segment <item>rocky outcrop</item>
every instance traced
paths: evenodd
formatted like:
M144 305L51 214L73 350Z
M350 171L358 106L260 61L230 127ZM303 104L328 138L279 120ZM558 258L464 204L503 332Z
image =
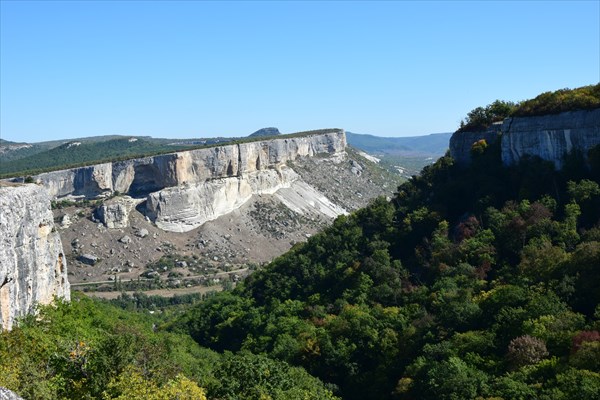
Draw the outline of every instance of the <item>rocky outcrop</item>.
M55 296L70 299L70 290L67 278L67 267L60 238L54 227L53 215L50 209L50 199L46 190L42 187L32 184L1 184L0 189L0 323L3 329L10 329L17 318L33 312L36 304L49 304Z
M111 193L113 189L112 178L112 166L109 162L86 167L51 172L38 175L34 177L36 183L43 185L47 190L53 199L69 196L84 198L94 198Z
M70 197L95 198L118 192L137 197L143 197L150 193L163 189L188 184L200 184L211 180L242 176L257 171L272 169L303 156L313 156L320 153L336 154L345 150L346 142L344 130L329 130L329 131L299 136L292 136L185 151L149 157L46 173L35 176L35 180L47 188L52 198Z
M238 177L223 178L195 184L187 184L182 186L169 188L149 194L146 206L147 214L161 229L176 232L185 232L196 228L208 221L213 220L238 208L256 194L272 194L283 187L287 187L298 178L297 174L289 168L282 167L277 170L273 169L262 171L257 171Z
M506 118L501 124L494 124L491 129L486 132L467 132L455 133L450 140L450 154L459 164L467 164L470 160L470 150L473 143L481 139L485 139L489 142L494 140L500 132L502 163L506 165L516 164L525 157L539 157L544 160L553 162L559 170L562 166L565 155L574 151L581 152L585 157L590 149L600 144L600 109L565 112L554 115Z
M96 214L98 218L106 227L112 229L129 227L129 215L131 211L140 201L133 199L128 196L124 196L111 199L104 202L100 205L96 211Z
M450 139L449 146L451 155L458 164L465 165L469 163L471 159L471 149L474 143L480 140L485 140L488 144L496 141L501 133L502 129L502 123L498 123L491 126L489 130L484 132L462 132L453 134Z
M0 387L0 400L23 400L22 398L15 393L5 388Z

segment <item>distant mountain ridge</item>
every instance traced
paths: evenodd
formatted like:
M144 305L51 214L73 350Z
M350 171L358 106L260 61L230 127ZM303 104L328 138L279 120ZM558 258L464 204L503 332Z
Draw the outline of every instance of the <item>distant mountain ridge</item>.
M449 147L449 141L452 133L437 133L423 136L401 137L380 137L368 134L360 134L349 132L346 133L348 145L380 159L380 164L389 170L397 173L406 178L419 174L423 167L431 164L444 155Z
M281 135L281 132L275 127L267 127L258 130L255 132L249 135L249 137L268 136L272 136Z
M436 133L422 136L400 137L381 137L368 134L362 134L347 132L347 140L349 145L375 155L387 154L394 155L417 156L443 156L449 147L449 140L453 133Z

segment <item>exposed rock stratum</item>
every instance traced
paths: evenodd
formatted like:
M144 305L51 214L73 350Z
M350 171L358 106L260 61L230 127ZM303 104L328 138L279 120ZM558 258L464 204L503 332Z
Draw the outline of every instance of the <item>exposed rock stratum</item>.
M70 290L67 278L67 266L60 237L54 226L53 215L50 209L50 199L47 192L44 188L34 184L14 185L3 183L0 187L0 323L3 329L11 329L16 319L34 311L36 303L47 304L53 301L54 296L66 299L70 299Z
M450 152L453 158L459 163L464 164L470 162L470 151L474 142L483 139L489 143L500 137L501 143L501 156L504 165L512 165L516 164L525 157L537 157L553 163L557 169L561 169L565 156L573 151L581 152L585 157L588 150L600 144L600 109L563 112L559 114L527 117L518 117L506 118L503 122L492 125L486 132L465 132L455 133L450 140Z

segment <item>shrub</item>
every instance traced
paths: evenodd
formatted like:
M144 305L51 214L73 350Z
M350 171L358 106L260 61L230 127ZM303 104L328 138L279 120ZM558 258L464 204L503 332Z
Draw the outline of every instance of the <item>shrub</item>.
M546 345L543 340L528 335L524 335L516 338L511 341L508 347L508 352L507 357L510 364L514 367L518 368L526 365L535 364L545 358L549 354L546 348Z

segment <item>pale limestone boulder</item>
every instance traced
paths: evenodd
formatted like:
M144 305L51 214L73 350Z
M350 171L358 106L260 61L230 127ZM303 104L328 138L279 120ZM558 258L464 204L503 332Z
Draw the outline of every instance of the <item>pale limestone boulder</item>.
M107 228L116 229L124 228L129 226L129 219L130 213L137 204L144 200L139 200L133 199L127 196L123 196L110 199L104 202L96 210L96 216Z

